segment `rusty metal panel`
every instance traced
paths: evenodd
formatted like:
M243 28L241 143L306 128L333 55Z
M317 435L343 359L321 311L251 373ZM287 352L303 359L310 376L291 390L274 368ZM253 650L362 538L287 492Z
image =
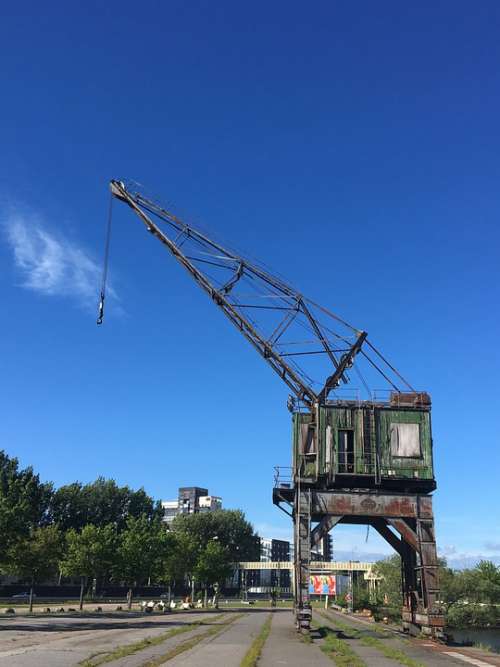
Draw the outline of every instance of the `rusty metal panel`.
M444 627L444 617L441 615L434 615L422 613L416 613L414 616L414 623L423 626Z
M403 539L407 544L411 545L415 551L418 551L418 539L416 534L408 524L402 519L389 519L390 524L398 531Z
M427 592L438 591L439 589L438 573L437 566L434 567L428 566L423 570L424 574L425 584Z
M435 542L434 532L433 527L433 521L420 521L420 534L419 539L423 542Z
M418 513L420 518L424 518L428 519L433 520L433 516L432 497L430 496L419 496L418 501Z
M436 547L434 541L429 543L421 543L422 565L428 566L437 565Z
M390 397L390 405L398 407L402 406L417 407L431 407L431 396L426 392L391 392Z
M398 517L417 517L417 496L397 495L360 494L312 491L312 514L326 513L341 516L361 516Z

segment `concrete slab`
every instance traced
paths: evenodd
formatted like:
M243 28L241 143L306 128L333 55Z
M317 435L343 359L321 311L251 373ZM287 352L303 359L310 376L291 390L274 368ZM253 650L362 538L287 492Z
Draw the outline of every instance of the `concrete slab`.
M436 643L417 641L406 638L404 635L388 630L389 637L383 638L378 634L374 632L374 628L371 624L331 610L326 613L333 621L338 620L344 625L350 626L368 636L373 636L381 639L385 644L401 651L410 658L427 667L449 667L454 664L464 664L465 660L455 652L443 650L445 647ZM490 657L486 655L486 657L475 655L476 659L480 658L488 665L495 665L499 664L494 657ZM356 648L356 652L363 658L361 651ZM389 664L395 664L391 660Z
M278 609L274 612L270 635L264 647L258 667L276 667L280 666L309 667L332 667L333 663L327 656L323 654L317 645L305 643L295 629L293 613L290 609Z
M223 619L218 618L214 616L213 619L209 618L204 619L204 624L201 626L194 627L192 631L187 632L176 635L152 647L148 647L133 655L116 660L112 662L113 667L140 667L151 660L163 656L172 649L188 640L205 633L212 627L221 623L221 620L226 621L228 617L225 615ZM190 655L191 651L196 651L196 648L179 655L179 657ZM168 660L168 665L175 664L176 659ZM202 640L200 646L207 642Z
M71 667L91 655L112 651L115 648L164 633L170 629L192 623L194 620L209 619L213 614L191 612L182 614L112 618L104 616L96 618L66 618L62 617L46 618L19 618L0 623L0 667Z
M201 643L189 652L184 653L168 662L169 666L176 667L222 667L239 667L242 660L269 615L269 610L252 610L227 628L219 635Z

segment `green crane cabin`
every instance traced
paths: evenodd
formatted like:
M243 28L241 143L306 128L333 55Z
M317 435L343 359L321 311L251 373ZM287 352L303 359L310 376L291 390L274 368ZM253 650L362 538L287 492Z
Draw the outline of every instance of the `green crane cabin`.
M319 408L318 428L311 413L297 412L293 414L293 466L303 483L317 484L319 488L377 488L410 492L430 492L436 488L433 467L430 396L426 393L410 393L392 392L387 402L357 401L332 401Z

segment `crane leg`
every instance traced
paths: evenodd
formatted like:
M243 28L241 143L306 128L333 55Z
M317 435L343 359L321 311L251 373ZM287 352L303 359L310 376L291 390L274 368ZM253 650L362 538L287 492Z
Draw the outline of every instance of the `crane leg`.
M312 613L309 594L309 580L311 548L310 542L311 520L311 502L309 490L297 490L295 496L294 519L295 553L294 557L295 561L294 575L295 579L295 617L297 631L305 633L309 632Z

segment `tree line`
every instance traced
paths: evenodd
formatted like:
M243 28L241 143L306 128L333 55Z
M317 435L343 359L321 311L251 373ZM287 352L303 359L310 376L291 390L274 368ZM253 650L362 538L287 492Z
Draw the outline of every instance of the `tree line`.
M51 483L43 482L31 467L21 469L18 461L0 450L0 573L18 577L30 585L30 611L33 605L33 591L35 584L56 576L80 579L80 608L82 608L85 591L96 581L102 586L113 582L128 587L128 607L132 607L132 589L144 583L167 586L187 582L193 591L195 586L203 590L206 600L208 589L216 584L223 584L237 561L258 559L258 537L240 510L220 510L210 513L182 515L175 518L169 531L164 524L161 504L149 497L143 489L133 490L126 486L120 488L114 480L100 478L89 484L74 483L55 489Z
M467 626L486 627L500 627L500 568L490 561L482 560L473 568L458 570L449 567L445 559L439 558L440 603L444 611L447 625L458 628ZM362 604L373 607L376 613L399 619L402 605L401 578L401 560L398 554L375 563L375 572L382 577L378 585L377 600L369 600L368 593L361 585L354 596Z

